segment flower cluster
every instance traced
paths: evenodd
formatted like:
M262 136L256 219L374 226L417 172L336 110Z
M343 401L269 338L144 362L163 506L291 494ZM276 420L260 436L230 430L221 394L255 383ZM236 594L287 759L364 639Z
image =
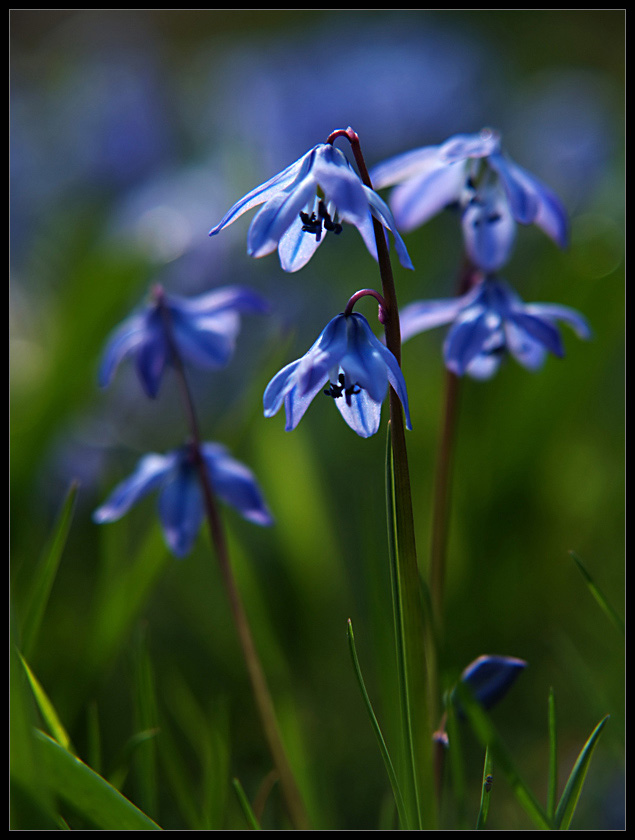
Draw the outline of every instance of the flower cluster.
M98 376L100 385L105 386L111 382L120 363L128 356L133 356L142 390L150 397L157 396L166 367L175 363L192 365L205 369L216 369L227 365L233 353L242 314L268 312L268 304L259 295L244 287L223 287L193 298L167 294L158 286L153 292L150 302L123 321L113 332L106 344ZM203 467L207 479L217 498L236 509L247 520L259 525L271 525L272 519L255 478L247 467L232 457L224 447L216 443L191 443L162 455L152 452L141 458L132 474L117 486L105 503L94 512L93 519L99 524L117 521L140 499L153 490L159 490L159 517L168 547L179 557L186 555L191 549L204 517L204 497L199 466Z

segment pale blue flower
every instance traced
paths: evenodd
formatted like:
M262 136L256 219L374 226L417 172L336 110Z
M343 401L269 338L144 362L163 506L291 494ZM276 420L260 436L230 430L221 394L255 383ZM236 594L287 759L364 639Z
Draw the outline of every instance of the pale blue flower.
M255 292L241 287L222 287L196 297L187 298L169 294L157 289L148 305L134 313L116 328L108 340L103 356L98 376L99 385L104 386L109 384L120 362L129 355L134 355L138 377L147 396L153 397L157 395L165 368L174 359L166 322L168 317L172 338L182 361L206 369L215 369L225 366L232 356L240 326L240 314L268 312L268 304Z
M204 500L195 451L192 446L186 445L165 455L150 453L141 458L132 474L116 487L106 502L93 513L93 520L99 524L113 522L125 515L136 502L152 490L159 490L158 514L168 546L179 557L185 556L191 549L205 516ZM271 525L273 520L252 472L229 454L226 448L216 443L203 443L201 453L214 493L220 500L233 507L247 520L262 526Z
M568 218L562 203L544 183L512 161L502 150L499 133L485 129L479 133L455 135L440 145L423 147L397 156L375 167L370 174L375 189L397 185L391 194L389 202L399 229L409 231L423 224L444 208L453 205L460 207L466 249L475 265L486 271L496 271L506 262L514 243L516 224L535 224L561 247L565 247L568 240Z
M488 379L496 373L505 355L509 353L522 365L531 370L540 369L548 351L559 357L564 357L564 345L556 322L561 321L569 325L581 339L591 338L591 330L585 318L575 310L563 305L544 303L526 304L506 283L486 276L462 297L416 302L404 307L400 316L401 329L403 342L422 331L446 324L452 325L445 339L443 351L446 366L457 375L467 374L477 379Z
M272 417L284 404L286 415L286 431L294 429L317 394L321 391L333 400L348 425L361 437L370 437L379 429L381 406L390 384L396 392L404 408L407 428L411 428L406 387L402 372L395 357L374 335L367 321L361 314L354 312L348 315L340 314L328 323L314 344L304 356L283 368L268 384L263 399L265 417Z
M218 233L252 208L263 205L251 222L247 238L247 251L250 256L261 257L278 249L281 266L285 271L295 272L307 263L328 232L339 234L342 230L341 222L349 223L357 227L370 253L377 259L376 243L372 220L374 216L394 237L396 251L403 266L412 270L410 258L387 205L375 192L364 185L344 154L330 143L323 143L316 146L280 173L248 193L234 205L217 225L210 230L210 236Z

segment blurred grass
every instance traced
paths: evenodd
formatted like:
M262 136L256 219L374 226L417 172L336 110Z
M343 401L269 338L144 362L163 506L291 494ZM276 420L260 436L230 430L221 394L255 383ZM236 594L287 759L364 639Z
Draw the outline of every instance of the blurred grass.
M184 562L167 555L150 498L113 526L94 527L89 515L144 448L173 449L184 433L170 378L156 407L119 384L105 395L97 392L94 373L106 334L143 296L158 270L155 261L110 234L110 222L122 196L84 181L53 196L53 206L33 204L25 244L13 248L11 288L11 605L20 627L39 563L76 472L81 472L74 515L29 664L82 758L100 754L101 773L119 779L123 792L164 828L246 828L246 818L231 785L238 778L264 829L287 825L275 787L267 795L270 766L216 567L205 533ZM624 643L589 593L569 553L573 550L620 616L624 605L624 365L623 161L619 141L594 191L573 218L572 248L561 255L537 232L524 229L506 275L526 300L556 300L582 310L593 324L594 340L584 344L565 331L566 357L533 376L510 362L491 383L463 383L455 473L442 678L447 688L465 665L483 652L521 656L530 666L493 718L529 786L546 802L548 753L547 698L552 686L557 694L561 778L566 779L584 739L605 713L611 715L593 759L573 828L620 827L624 753ZM206 283L245 282L265 289L278 315L269 322L249 322L228 373L195 379L207 438L221 440L256 471L276 519L275 528L262 532L226 512L236 573L280 717L284 736L316 827L327 829L375 829L391 799L388 782L351 666L346 621L353 622L367 689L391 752L399 738L384 509L383 434L364 442L347 429L328 401L317 400L296 431L286 434L282 416L266 421L259 411L262 389L279 367L302 353L355 289L374 283L374 267L354 233L330 252L324 246L301 275L281 277L276 256L251 262L244 253L245 224L238 223L232 265L220 264L208 243ZM498 47L518 79L532 79L563 63L601 71L621 99L623 15L616 11L505 12L411 14L421 29L440 18ZM146 12L128 19L151 28L168 79L188 72L187 52L226 37L259 39L265 45L281 34L310 33L311 26L385 19L373 12ZM421 562L425 571L442 381L439 331L413 338L403 352L414 430L408 437ZM81 66L74 53L64 56L64 27L93 18L93 12L12 11L12 85L17 94L41 75L48 96ZM451 294L458 238L453 219L440 218L406 239L417 272L395 269L401 302ZM28 732L38 719L17 668L12 674L12 738L25 747L16 762L22 828L49 826L56 807ZM487 814L489 829L525 829L531 826L498 779ZM479 812L483 750L466 732L463 739L471 825ZM186 129L176 166L191 163ZM212 209L200 219L201 238L216 219ZM293 73L320 76L325 68L292 68ZM14 201L23 185L18 173L12 181ZM346 94L345 77L327 81ZM37 136L37 111L26 122ZM620 112L612 129L621 138Z

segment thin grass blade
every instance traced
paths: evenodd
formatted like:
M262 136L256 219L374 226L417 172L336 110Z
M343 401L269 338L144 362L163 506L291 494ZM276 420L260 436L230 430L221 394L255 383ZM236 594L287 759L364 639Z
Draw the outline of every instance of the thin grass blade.
M72 749L70 739L56 711L44 690L26 661L24 657L20 656L21 660L37 705L43 721L50 735L63 747L68 750Z
M554 827L560 830L567 830L570 826L577 805L590 763L593 752L597 744L600 735L609 718L608 714L600 721L591 734L582 749L578 757L567 782L555 814Z
M608 601L603 593L594 581L578 556L574 551L570 551L569 553L583 577L590 592L607 616L611 622L622 635L625 635L625 626L624 622L617 612Z
M490 798L492 786L493 774L493 764L489 747L487 747L485 753L480 804L479 813L477 819L476 830L484 830L486 826L489 809Z
M252 830L262 830L258 820L255 815L240 781L235 777L232 782L235 791L240 805L244 815L249 825Z
M402 830L409 828L404 802L394 767L378 721L374 712L371 701L366 688L356 650L352 622L348 619L348 633L349 645L354 668L360 689L371 723L376 736L381 754L392 789Z
M554 820L555 816L557 802L558 780L557 737L557 721L555 699L555 695L552 687L549 694L548 705L549 758L548 788L547 797L547 812L551 820Z
M71 525L77 493L78 485L74 482L69 490L49 542L43 553L33 576L33 583L29 593L22 623L22 636L21 649L26 657L30 658L34 649L44 614L66 542Z

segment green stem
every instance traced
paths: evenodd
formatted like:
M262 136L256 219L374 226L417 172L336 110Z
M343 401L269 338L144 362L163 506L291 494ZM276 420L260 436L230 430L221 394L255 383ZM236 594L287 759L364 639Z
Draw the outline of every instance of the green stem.
M278 727L273 703L262 666L255 646L247 617L232 570L226 537L209 474L202 455L202 443L196 411L183 364L174 341L169 310L162 303L162 294L160 290L154 293L160 306L176 372L179 387L192 439L190 444L198 468L207 520L212 542L215 548L232 615L242 649L257 708L271 755L277 771L291 821L296 830L309 830L309 823L298 787L289 764Z
M405 424L402 404L396 392L389 388L391 453L389 482L391 486L392 508L388 517L393 519L392 534L395 550L393 602L394 606L399 673L403 700L405 749L410 770L413 807L419 828L432 829L436 824L433 790L431 705L430 689L437 681L428 679L434 670L433 652L425 618L417 558L410 478L405 435ZM382 319L387 347L401 364L401 338L397 297L384 227L373 216L373 222L382 287ZM351 128L332 133L330 140L338 136L346 136L350 143L363 183L372 189L372 183L364 159L357 134Z

